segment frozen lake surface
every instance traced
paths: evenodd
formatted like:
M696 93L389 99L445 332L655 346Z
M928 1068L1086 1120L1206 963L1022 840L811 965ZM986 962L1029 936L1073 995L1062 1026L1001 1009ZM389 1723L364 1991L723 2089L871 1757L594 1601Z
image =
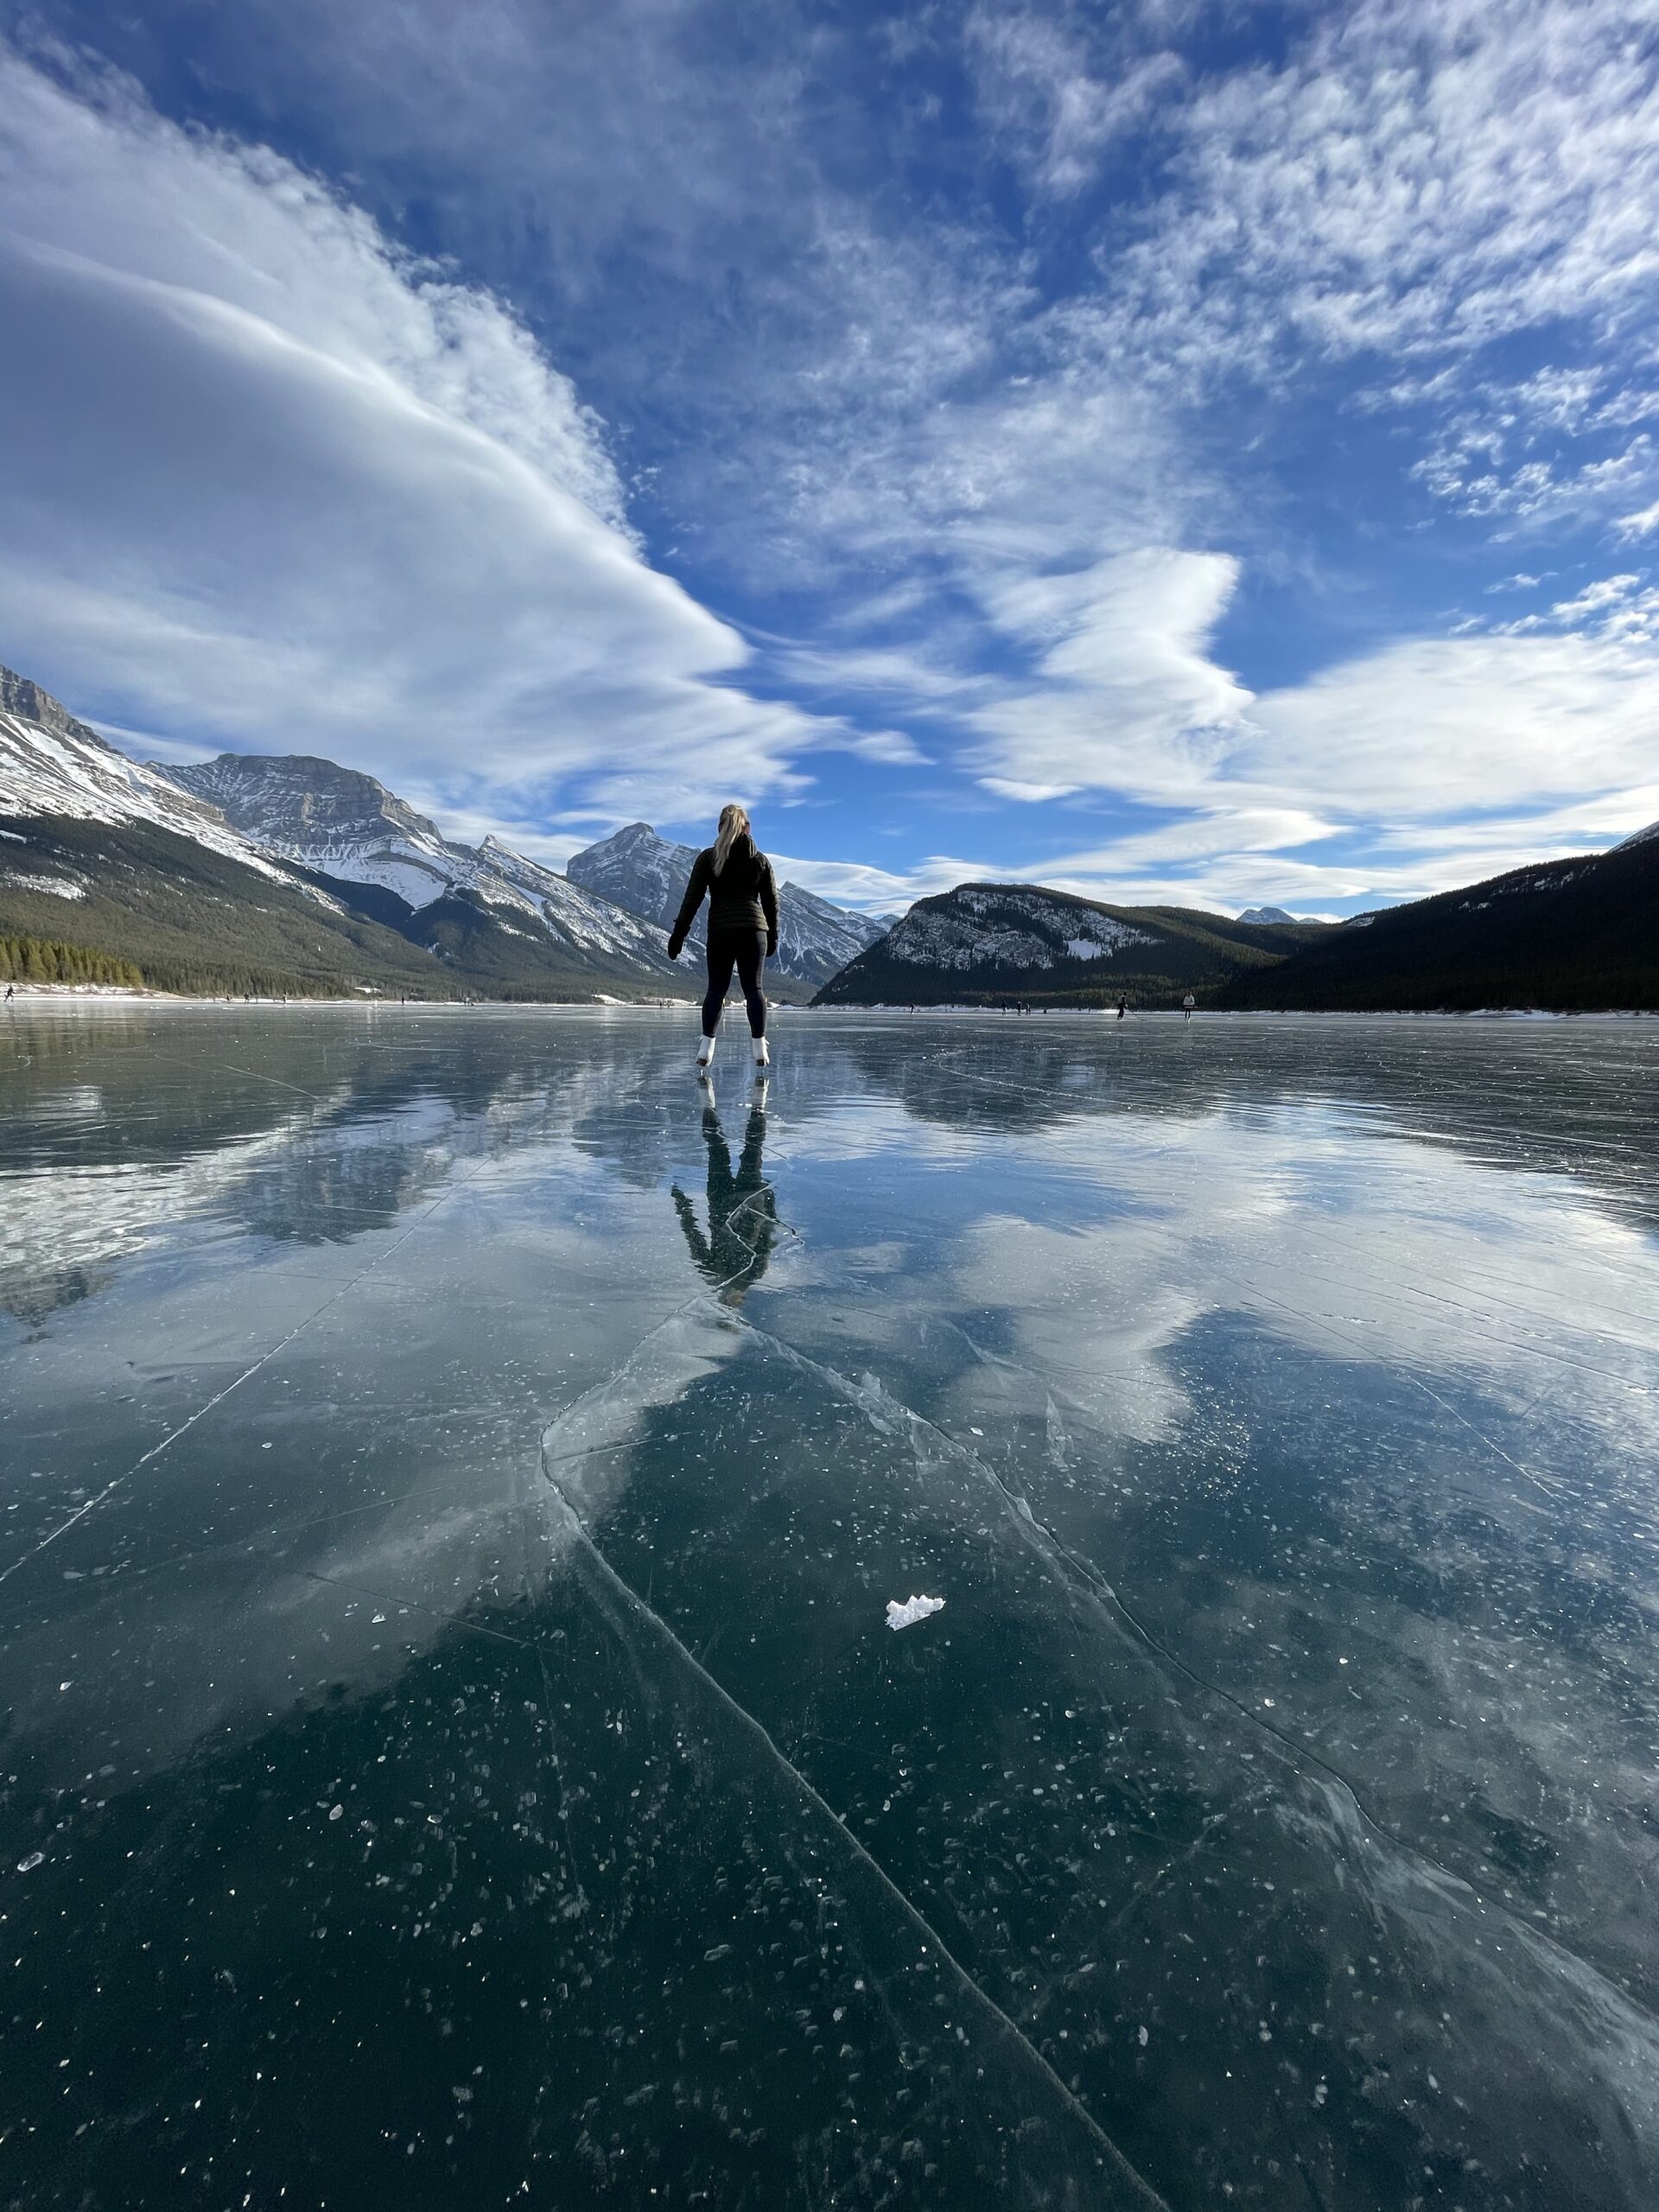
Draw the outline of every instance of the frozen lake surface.
M688 1019L619 1014L30 1007L0 1030L1 2202L17 2208L947 2207L1652 2209L1659 2186L1659 1027L1645 1024L785 1015L764 1108L728 1031L712 1109L690 1077ZM944 1605L891 1633L887 1605L923 1595Z

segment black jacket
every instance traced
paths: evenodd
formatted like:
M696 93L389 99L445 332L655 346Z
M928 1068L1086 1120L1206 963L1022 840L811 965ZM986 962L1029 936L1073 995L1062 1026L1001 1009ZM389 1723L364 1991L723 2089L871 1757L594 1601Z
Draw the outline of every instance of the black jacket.
M707 848L698 854L667 945L671 957L677 957L692 920L706 894L710 899L709 936L723 931L765 930L769 957L776 954L779 928L777 892L770 862L747 832L735 842L719 875L714 872L715 848Z

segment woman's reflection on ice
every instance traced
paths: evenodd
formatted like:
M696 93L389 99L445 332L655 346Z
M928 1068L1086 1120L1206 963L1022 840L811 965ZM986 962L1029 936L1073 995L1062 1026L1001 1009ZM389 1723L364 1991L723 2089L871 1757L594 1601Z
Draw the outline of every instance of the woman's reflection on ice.
M708 1235L700 1227L690 1200L677 1183L671 1194L693 1261L723 1304L740 1306L748 1288L764 1275L779 1230L774 1192L764 1178L762 1155L766 1130L766 1083L759 1080L753 1088L741 1159L734 1173L730 1150L720 1121L712 1084L704 1080L702 1124L708 1156L707 1188Z

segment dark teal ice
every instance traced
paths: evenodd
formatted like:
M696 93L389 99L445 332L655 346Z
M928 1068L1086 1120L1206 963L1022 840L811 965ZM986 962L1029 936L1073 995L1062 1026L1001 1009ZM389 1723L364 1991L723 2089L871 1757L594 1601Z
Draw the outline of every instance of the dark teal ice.
M1659 2166L1659 1026L1604 1022L782 1016L764 1104L728 1036L709 1104L680 1016L554 1011L54 1007L33 1003L0 1031L0 2202L10 2208L1290 2208L1292 2212L1652 2212ZM916 1593L944 1610L894 1634L885 1605Z

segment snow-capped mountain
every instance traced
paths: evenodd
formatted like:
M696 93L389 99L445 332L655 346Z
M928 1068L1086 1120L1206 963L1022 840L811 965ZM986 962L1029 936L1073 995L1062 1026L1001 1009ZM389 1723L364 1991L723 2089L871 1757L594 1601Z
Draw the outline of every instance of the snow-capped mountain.
M779 887L779 964L785 971L811 983L827 980L885 933L888 924L835 905L785 880Z
M430 997L467 994L522 999L689 995L694 980L668 960L658 932L634 915L491 839L477 849L448 842L427 819L373 780L323 760L232 756L185 769L129 760L28 679L0 669L0 930L49 945L70 935L82 950L136 968L151 985L167 989Z
M1158 935L1082 901L1033 887L967 886L943 897L918 903L881 941L879 955L885 964L969 979L984 971L1049 973L1059 963L1109 963L1128 948L1154 946L1161 942Z
M628 911L489 837L477 849L446 840L434 823L372 777L311 756L257 756L226 753L205 763L160 771L197 798L212 803L238 831L262 848L338 880L378 886L418 912L460 891L474 893L510 928L515 914L530 918L575 951L642 963L656 972L669 971L660 936Z
M1243 911L1236 918L1243 923L1261 925L1274 925L1293 924L1296 918L1285 910L1276 906L1253 906Z
M690 848L663 839L648 824L637 822L571 856L566 866L570 879L626 906L665 931L676 915L696 853ZM704 916L701 915L692 927L691 941L704 942Z
M663 839L647 823L635 823L573 856L566 866L569 878L654 924L658 933L667 931L677 914L696 853L693 848ZM778 967L787 975L812 984L825 982L884 932L884 924L836 906L790 882L779 881ZM706 907L690 931L690 941L701 946L706 938Z
M35 683L0 666L0 813L19 817L63 816L112 824L149 823L183 836L270 876L277 872L218 810L178 786L160 767L134 761L114 748Z
M1121 995L1136 1004L1177 1004L1187 988L1211 992L1240 967L1278 957L1286 945L1282 925L1256 925L1194 910L1115 907L1035 885L969 884L922 901L820 991L819 1002L845 1005L1029 1002L1089 1005L1114 1002ZM1299 938L1314 933L1305 925L1294 925Z
M435 825L370 777L309 756L258 757L225 753L207 762L181 766L147 764L158 774L211 806L255 844L346 880L377 882L418 908L449 888L450 872L442 864L442 841Z
M1659 820L1631 834L1611 849L1620 850L1659 839Z

